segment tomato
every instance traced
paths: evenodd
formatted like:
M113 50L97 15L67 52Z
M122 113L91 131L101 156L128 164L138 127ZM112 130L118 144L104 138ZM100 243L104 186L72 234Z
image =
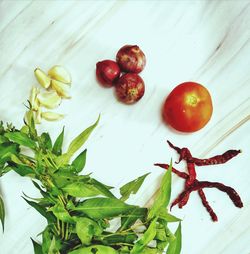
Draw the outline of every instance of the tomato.
M182 132L194 132L199 130L205 126L211 118L213 110L212 102L211 97L209 91L205 87L200 84L193 82L186 82L179 85L173 89L166 99L163 109L163 117L164 121L175 129Z

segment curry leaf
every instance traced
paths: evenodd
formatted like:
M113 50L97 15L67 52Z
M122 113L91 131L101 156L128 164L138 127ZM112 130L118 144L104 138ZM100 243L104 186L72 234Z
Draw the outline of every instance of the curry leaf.
M0 135L0 144L7 142L9 142L8 138L7 138L4 136Z
M96 122L91 126L86 129L81 133L71 142L67 151L68 152L62 155L58 158L58 163L62 164L60 165L66 164L68 163L70 159L75 153L79 149L80 149L87 140L90 135L99 122L100 116L99 116Z
M4 232L4 227L5 215L5 211L4 202L0 194L0 219L2 224L2 228Z
M48 150L52 149L52 142L49 134L47 133L42 133L41 138L41 140L43 148L48 149Z
M137 207L127 213L122 215L121 218L121 228L120 226L119 231L122 231L129 228L130 228L139 218L142 222L146 216L147 212L147 209L145 208Z
M92 238L94 235L97 236L101 234L102 232L102 230L100 226L94 221L88 218L77 218L76 221L76 232L82 243L82 244L87 245L89 245L91 242Z
M172 175L171 177L172 171L172 161L170 164L169 170L167 170L163 177L159 191L151 208L148 215L148 219L151 219L156 216L159 215L159 211L163 208L166 208L168 205L170 200L171 192L171 183Z
M152 220L148 228L140 240L136 242L132 250L131 249L131 254L140 254L149 243L149 242L153 240L156 235L157 231L156 229L157 223L157 218L156 218Z
M5 136L9 139L20 145L31 148L32 150L36 149L36 142L31 139L28 135L22 132L16 131L12 132L5 133Z
M95 198L89 199L83 202L78 204L78 206L74 208L74 210L79 211L85 214L89 217L95 219L111 218L112 217L118 216L127 212L131 211L136 206L129 205L117 199L111 198L103 198L99 197L101 198Z
M3 165L8 161L11 160L11 156L13 155L17 155L20 151L20 150L18 145L11 142L6 142L1 144L0 145L0 164Z
M160 250L154 248L154 249L147 247L145 248L144 249L141 253L140 251L140 254L159 254L162 253L158 251Z
M35 209L44 217L49 221L47 222L54 222L55 220L55 219L51 213L49 212L43 207L37 203L32 201L30 201L23 197L24 200L31 206Z
M48 253L49 251L50 245L51 247L52 237L51 230L51 226L48 225L42 233L42 249L43 253Z
M78 173L82 171L85 166L86 162L86 157L87 149L86 149L81 153L80 153L72 163L72 164L74 167L76 172L78 172Z
M182 220L178 218L173 215L172 215L168 213L166 208L163 208L159 210L159 218L165 220L167 222L178 222Z
M61 133L60 133L55 142L53 146L52 151L55 155L61 155L62 153L62 148L64 136L64 127Z
M100 240L103 244L108 245L113 245L121 243L129 244L133 244L138 238L137 234L133 232L127 232L126 234L122 233L114 233L100 236L99 238L97 237L95 237L95 239Z
M85 247L77 249L68 253L69 254L100 254L118 254L118 252L114 249L110 247L102 245L94 245L90 247Z
M70 216L69 212L59 203L57 203L57 204L50 208L49 211L52 211L56 218L64 222L74 223L74 219Z
M170 240L169 246L167 252L167 254L180 254L182 245L181 232L181 225L180 223L174 235L174 238L171 242Z
M145 179L149 174L149 173L146 174L126 184L120 188L120 193L122 197L121 198L122 201L126 201L129 197L132 194L136 194L140 188L143 183Z
M93 185L82 182L74 182L76 183L71 183L67 185L62 188L64 192L65 192L74 197L91 197L99 195L103 194L96 188Z
M34 250L34 254L43 254L42 247L42 246L31 238L33 245Z
M48 254L60 254L59 250L61 246L61 244L60 240L58 240L54 237L56 236L53 236L51 243L50 241L49 251L48 249Z
M21 176L28 176L32 178L35 176L35 172L34 171L31 167L25 165L19 164L14 165L16 166L12 166L12 169Z
M108 186L100 182L93 178L92 179L91 177L90 182L94 187L95 185L95 188L99 190L104 196L112 198L115 198L115 196L111 193L109 189L112 189L113 187Z

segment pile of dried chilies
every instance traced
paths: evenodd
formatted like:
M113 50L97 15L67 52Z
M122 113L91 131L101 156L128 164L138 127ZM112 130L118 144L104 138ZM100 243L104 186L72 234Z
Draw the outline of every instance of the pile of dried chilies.
M197 180L195 166L205 166L210 165L221 164L225 163L237 155L242 151L238 150L227 150L224 154L215 156L207 159L201 159L193 157L189 149L187 148L181 148L174 146L171 142L167 141L170 147L177 151L180 156L178 163L183 160L185 160L187 164L188 174L180 171L172 167L172 172L185 180L185 188L173 202L171 208L178 204L179 208L181 208L187 204L190 195L192 191L197 191L202 201L202 203L210 215L213 221L218 221L218 218L213 209L208 202L205 195L203 188L216 188L221 191L226 193L232 201L236 207L242 208L243 204L241 199L237 192L231 187L225 185L221 183L217 182L201 181ZM169 164L163 164L157 163L155 165L165 169L169 168Z

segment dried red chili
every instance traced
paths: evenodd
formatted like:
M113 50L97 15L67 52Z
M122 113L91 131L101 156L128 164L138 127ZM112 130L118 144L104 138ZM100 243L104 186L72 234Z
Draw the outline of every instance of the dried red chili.
M182 160L186 160L188 162L193 163L198 166L214 165L219 164L223 164L230 160L231 159L241 153L241 150L229 150L222 154L223 155L219 155L209 158L205 159L201 159L193 157L192 156L188 148L180 148L175 146L169 141L167 141L170 147L177 151L180 155L180 157L178 163Z
M178 170L173 167L172 168L172 172L179 176L180 177L185 179L189 179L187 178L189 177L187 173L183 172L182 172ZM165 164L157 163L153 165L158 166L167 170L168 170L169 166L169 164Z
M217 221L218 220L217 216L208 202L206 198L203 188L216 188L221 191L226 193L230 198L236 207L243 208L243 204L239 195L233 188L218 182L200 181L196 179L196 174L195 165L200 166L219 164L225 163L229 160L238 155L242 151L238 150L229 150L221 155L219 155L206 159L200 159L193 157L191 153L188 148L180 148L175 146L169 141L167 141L170 147L177 151L180 156L178 163L182 160L184 160L187 162L188 174L180 171L172 167L172 172L185 180L185 186L184 191L180 193L178 197L172 202L171 208L178 204L179 208L181 208L187 204L190 195L193 191L197 191L202 201L203 206L204 206L210 215L213 221ZM167 170L170 166L167 164L162 164L158 163L154 165L156 165Z
M215 213L207 200L204 192L203 189L199 189L201 190L198 190L198 193L202 201L203 206L204 206L209 214L213 221L218 221L218 217L217 216Z

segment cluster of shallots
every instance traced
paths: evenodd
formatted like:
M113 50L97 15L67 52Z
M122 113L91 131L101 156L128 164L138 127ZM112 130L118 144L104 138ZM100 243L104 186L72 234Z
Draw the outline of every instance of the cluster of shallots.
M102 85L106 87L110 87L114 86L118 100L126 104L132 104L140 100L144 96L145 87L143 79L138 75L144 68L146 64L146 59L145 55L141 49L136 45L124 45L118 52L116 56L116 61L110 60L105 60L101 61L96 64L96 73L97 79Z
M52 121L61 120L64 116L61 114L49 111L42 112L42 107L48 109L54 109L58 107L61 103L62 99L67 99L71 98L69 91L71 86L71 76L67 70L63 66L56 65L49 70L47 75L43 70L39 69L41 68L36 68L34 72L36 78L40 85L44 88L42 92L39 87L32 87L31 92L29 103L30 101L30 107L34 115L35 122L40 125L42 118L48 121Z

